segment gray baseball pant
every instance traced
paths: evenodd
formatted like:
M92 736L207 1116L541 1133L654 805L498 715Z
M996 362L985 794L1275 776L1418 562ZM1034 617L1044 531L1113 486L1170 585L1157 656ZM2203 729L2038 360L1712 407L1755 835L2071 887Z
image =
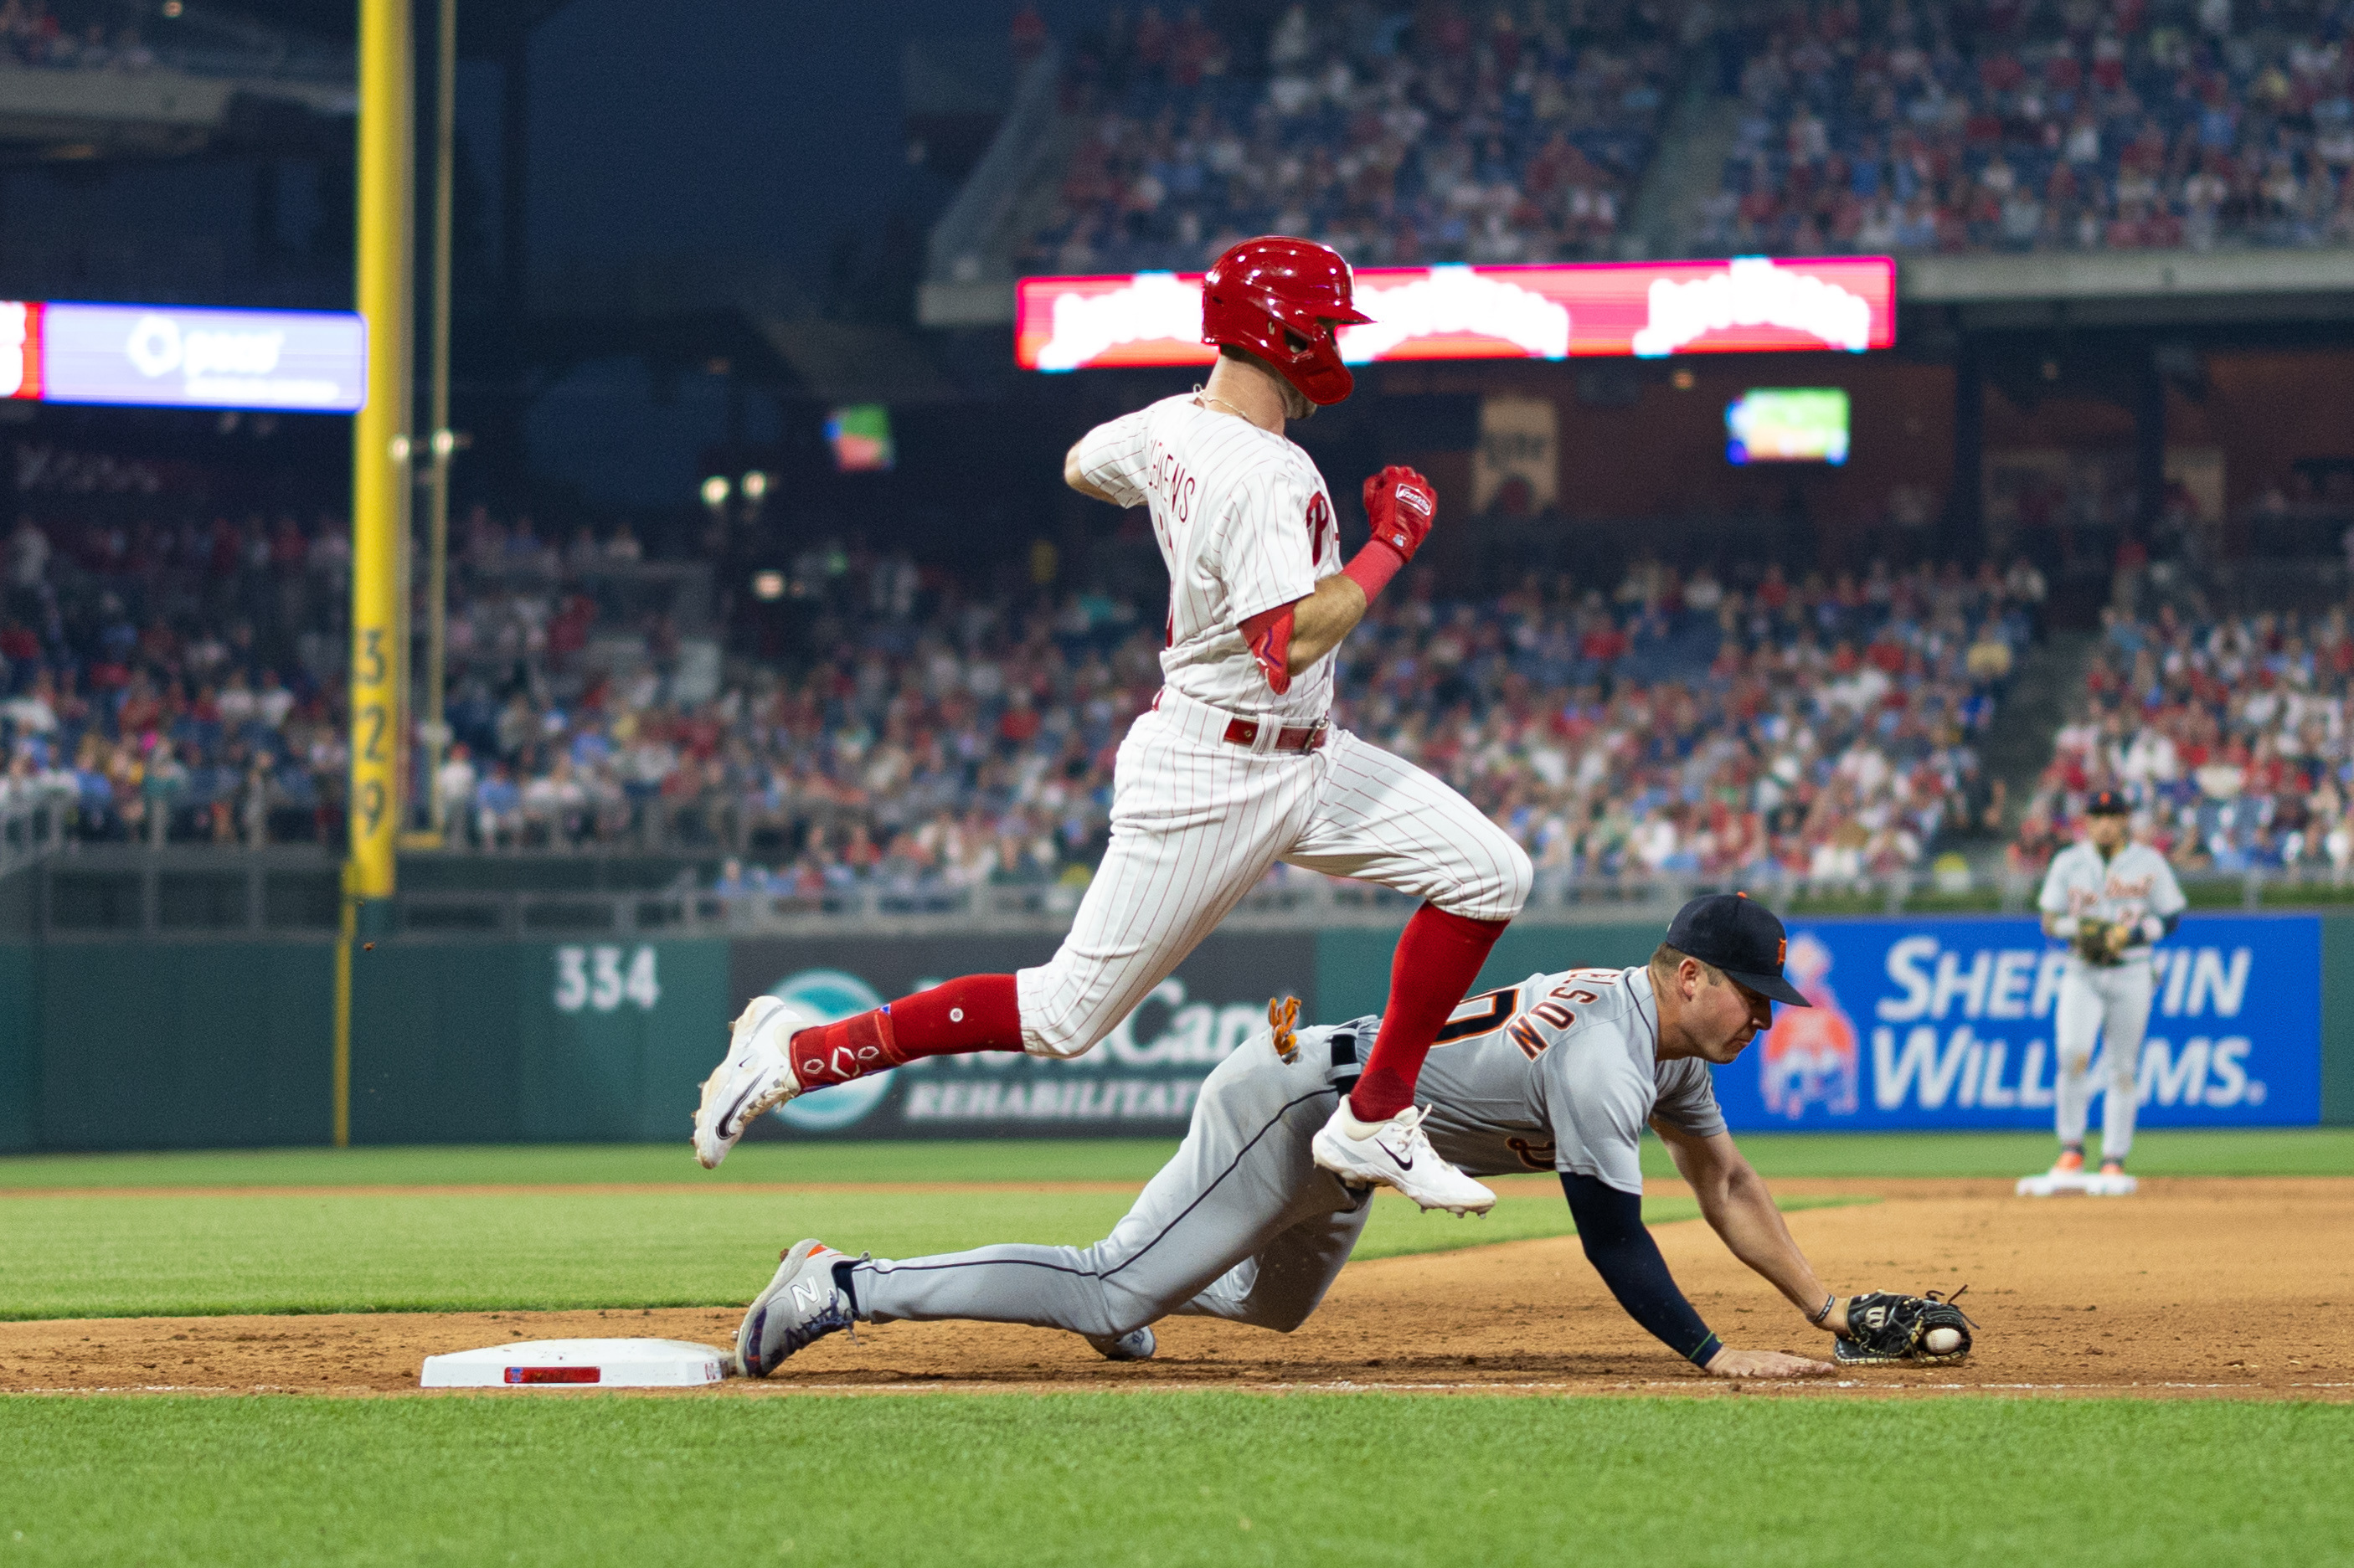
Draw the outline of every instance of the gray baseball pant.
M1204 1080L1183 1144L1107 1238L1087 1248L1013 1245L907 1260L862 1262L852 1271L858 1317L874 1321L961 1319L1022 1323L1110 1339L1172 1314L1212 1316L1288 1332L1308 1319L1345 1263L1370 1212L1370 1192L1351 1190L1312 1162L1310 1145L1357 1072L1354 1035L1340 1029L1300 1031L1295 1061L1283 1063L1265 1031L1245 1043Z
M2138 1104L2138 1068L2153 997L2154 967L2147 955L2137 955L2114 966L2091 966L2072 956L2062 978L2053 1024L2058 1068L2055 1102L2056 1130L2062 1143L2080 1144L2084 1140L2092 1086L2090 1062L2096 1037L2104 1041L2106 1086L2104 1112L2103 1158L2123 1160L2133 1143Z

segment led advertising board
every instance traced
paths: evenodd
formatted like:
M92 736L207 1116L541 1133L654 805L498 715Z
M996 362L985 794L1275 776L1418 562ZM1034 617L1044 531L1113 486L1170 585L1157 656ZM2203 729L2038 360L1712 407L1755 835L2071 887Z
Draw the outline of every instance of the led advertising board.
M1895 335L1895 266L1888 257L1822 259L1741 258L1729 260L1359 270L1354 275L1356 304L1373 321L1340 331L1342 358L1352 364L1416 359L1532 358L1819 350L1860 351L1893 346ZM1020 367L1052 372L1097 367L1207 364L1215 352L1201 343L1201 274L1148 273L1108 277L1023 279L1018 283L1015 352Z
M327 412L355 412L365 402L366 337L364 319L354 313L219 310L207 308L0 301L0 396L67 403Z

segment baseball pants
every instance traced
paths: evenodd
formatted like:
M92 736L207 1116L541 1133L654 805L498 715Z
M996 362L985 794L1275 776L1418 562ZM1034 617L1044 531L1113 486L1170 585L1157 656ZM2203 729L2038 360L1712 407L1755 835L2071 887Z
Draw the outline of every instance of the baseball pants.
M1532 864L1520 846L1454 789L1415 766L1339 728L1330 729L1324 746L1307 754L1275 751L1276 726L1263 724L1252 747L1223 739L1233 715L1164 688L1157 708L1138 716L1118 751L1109 846L1061 948L1044 966L1017 971L1023 1050L1043 1057L1074 1058L1090 1049L1140 1004L1278 861L1323 874L1363 879L1423 898L1447 912L1483 921L1508 921L1521 910L1532 883Z
M1212 1316L1288 1333L1311 1314L1345 1263L1370 1213L1371 1192L1348 1189L1312 1161L1310 1145L1355 1073L1355 1035L1339 1030L1302 1031L1294 1062L1283 1063L1264 1031L1242 1045L1206 1078L1182 1147L1105 1240L1086 1248L1013 1245L901 1261L861 1261L852 1273L859 1314L875 1321L960 1319L1022 1323L1111 1338L1173 1314Z
M2054 1030L2059 1071L2056 1090L2056 1122L2060 1142L2075 1145L2084 1140L2092 1087L2091 1059L2096 1036L2105 1042L2103 1064L2106 1085L2104 1116L2103 1159L2124 1159L2132 1145L2138 1103L2138 1066L2153 995L2153 966L2146 955L2111 966L2091 966L2071 957L2058 993Z

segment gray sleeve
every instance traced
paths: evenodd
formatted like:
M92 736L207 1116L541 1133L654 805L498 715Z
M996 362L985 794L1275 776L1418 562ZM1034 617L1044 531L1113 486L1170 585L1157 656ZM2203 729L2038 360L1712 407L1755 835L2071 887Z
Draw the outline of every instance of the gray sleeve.
M2187 906L2187 901L2171 867L2153 847L2150 852L2155 866L2152 889L2147 906L2150 913L2162 919L2181 913Z
M1617 1029L1590 1026L1575 1031L1546 1054L1552 1066L1545 1082L1548 1116L1554 1132L1556 1171L1596 1178L1618 1191L1638 1194L1643 1190L1638 1145L1651 1097Z
M2047 915L2063 915L2070 911L2064 873L2067 857L2072 851L2063 848L2053 859L2047 872L2038 901L2039 910Z
M1685 1059L1662 1065L1652 1118L1664 1121L1694 1137L1710 1137L1725 1130L1726 1123L1713 1092L1713 1074L1705 1064L1695 1059Z

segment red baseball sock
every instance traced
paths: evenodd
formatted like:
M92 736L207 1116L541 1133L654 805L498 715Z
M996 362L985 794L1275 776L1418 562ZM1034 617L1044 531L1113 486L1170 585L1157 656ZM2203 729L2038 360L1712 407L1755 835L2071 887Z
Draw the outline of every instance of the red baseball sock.
M1010 974L960 978L841 1022L801 1030L793 1036L788 1054L804 1091L843 1082L925 1057L980 1051L1021 1051L1022 1033L1015 978Z
M1508 921L1481 921L1450 913L1426 903L1410 919L1394 951L1390 994L1377 1037L1349 1101L1352 1114L1363 1121L1384 1120L1411 1105L1421 1064L1450 1013L1459 1005Z

